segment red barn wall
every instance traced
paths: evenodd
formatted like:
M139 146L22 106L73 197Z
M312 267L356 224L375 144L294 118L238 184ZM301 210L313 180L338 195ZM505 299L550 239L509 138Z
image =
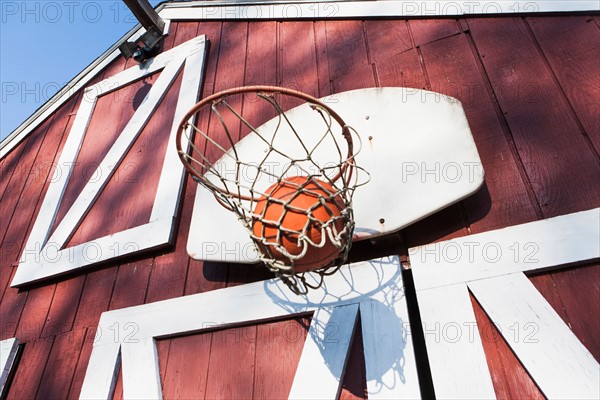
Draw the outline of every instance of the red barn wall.
M174 22L164 48L168 49L204 33L210 42L202 96L237 85L272 84L298 89L318 97L345 90L376 86L400 86L428 89L458 98L463 103L486 173L486 184L477 194L396 234L399 244L388 252L404 255L408 247L598 207L600 203L600 112L598 108L600 72L600 21L587 15L404 20ZM8 286L48 185L52 162L57 161L82 97L80 91L1 160L0 202L0 307L1 339L17 337L25 346L7 397L16 399L78 397L92 347L96 326L102 312L265 279L271 276L260 267L199 262L189 258L185 251L196 184L187 179L175 246L18 290ZM159 356L165 397L210 398L286 397L290 388L309 316L292 320L241 328L234 334L225 330L159 341ZM133 181L112 182L83 222L71 242L82 241L137 224L146 218L160 171L152 155L164 149L166 132L172 121L172 96L167 95L127 158L139 168ZM600 360L600 311L600 265L594 265L532 276L531 280L597 360ZM475 300L475 308L496 393L499 398L543 397ZM99 161L114 137L130 116L143 81L101 98L80 155L82 165ZM361 343L355 340L341 398L366 398ZM74 174L63 206L64 211L92 172L81 169ZM95 78L94 83L136 64L119 58ZM299 332L297 341L287 340L281 333L291 326ZM390 184L401 184L398 179L390 176ZM119 383L114 397L121 396Z

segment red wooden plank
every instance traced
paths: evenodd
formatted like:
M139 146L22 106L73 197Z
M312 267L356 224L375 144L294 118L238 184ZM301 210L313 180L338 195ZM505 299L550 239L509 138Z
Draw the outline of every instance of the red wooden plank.
M474 310L479 333L481 338L488 365L490 371L495 392L498 399L544 399L543 394L539 390L520 362L516 357L488 317L475 299L471 295L471 300Z
M14 377L13 381L8 390L7 399L35 399L38 387L44 373L49 356L54 341L54 337L30 342L26 344Z
M216 71L215 80L215 92L244 85L245 71L245 61L247 53L247 45L248 23L244 22L224 22L222 26L221 39L219 50L219 66ZM217 142L222 144L227 149L231 147L225 132L222 128L221 124L216 122L213 117L210 124L209 133ZM242 126L238 119L229 113L223 113L224 124L229 127ZM241 95L228 97L228 103L235 109L240 109L242 99ZM215 161L222 154L219 152L215 153L214 147L209 147L206 153L208 158ZM239 140L241 132L232 131L232 140Z
M412 49L402 53L390 56L377 62L376 65L377 78L380 86L396 86L410 88L416 88L420 89L426 87L426 82L421 67L419 59L419 55L416 49ZM410 95L411 91L406 91L407 95Z
M109 77L116 74L129 67L133 66L138 63L132 58L127 60L124 56L120 55L112 62L102 71L98 75L101 77ZM176 29L176 24L172 24L171 30Z
M277 68L277 58L278 48L277 44L278 32L278 23L274 22L253 22L248 25L248 30L246 59L244 75L244 86L257 85L278 85ZM257 99L256 95L250 94L243 97L243 110L245 118L252 126L257 127L274 117L276 114L273 108L267 102ZM242 127L242 136L245 136L251 130Z
M399 54L395 54L380 60L376 63L378 80L381 86L400 86L408 88L414 88L421 89L426 87L427 85L419 59L419 52L415 49L411 49ZM407 95L412 92L408 91ZM372 42L371 46L375 45Z
M35 340L41 336L45 321L48 314L56 287L55 284L35 288L30 290L26 294L26 301L21 313L18 325L18 330L17 334L21 342L25 342ZM11 288L10 291L16 291Z
M159 373L161 382L165 382L165 377L167 370L167 364L164 360L168 360L170 355L171 341L169 340L160 340L155 342L157 354L159 362ZM164 393L164 385L160 387L162 387Z
M116 280L111 298L109 309L111 310L124 308L133 306L143 304L146 294L149 279L153 264L153 259L143 259L127 263L119 266Z
M77 355L77 362L74 368L73 376L67 397L70 399L78 399L79 397L89 361L91 355L93 344L96 338L97 329L97 324L88 328L78 327L74 328L74 330L80 330L84 336L84 340L81 344L79 353ZM102 335L102 332L98 332L98 335Z
M409 21L410 31L416 47L460 33L460 27L455 19L414 19Z
M569 326L577 337L598 361L600 357L600 321L596 318L589 318L594 315L600 315L600 265L596 264L572 269L567 269L550 274L546 274L530 277L531 281L536 287L552 305L555 310ZM551 276L553 285L550 289L546 286L541 284L540 278ZM552 293L560 297L560 308L551 302L548 298Z
M1 302L0 303L0 321L3 321L0 325L0 339L8 339L16 336L16 332L18 331L18 323L24 306L27 299L27 293L18 291L18 290L8 288L5 292ZM12 280L16 271L16 267L12 269L12 273L9 277L8 281Z
M596 152L600 152L600 109L598 102L600 95L600 86L592 82L600 82L600 64L597 59L600 52L600 30L591 17L587 16L559 16L561 17L528 18L527 20L552 70L578 119L595 148Z
M22 198L22 194L27 186L29 180L29 187L35 187L39 191L44 181L32 173L36 168L35 160L42 144L50 127L57 126L65 122L61 119L56 125L52 124L55 116L50 118L34 132L27 142L24 142L21 146L27 145L20 160L19 168L21 172L16 174L12 174L11 178L7 185L5 194L0 205L0 212L3 217L0 220L0 242L19 246L23 239L19 240L10 236L7 237L9 228L15 229L15 224L18 224L18 232L22 235L31 217L30 212L35 206L35 199L27 198ZM9 262L9 258L6 254L1 261L4 262ZM22 216L21 210L29 210L26 214ZM15 211L17 216L11 225ZM17 261L11 259L12 262Z
M85 275L81 275L58 283L52 299L52 303L48 312L41 335L42 337L49 336L54 336L71 330L72 328L85 281Z
M538 218L531 201L530 194L519 170L519 164L507 139L508 134L498 113L497 106L487 90L488 84L474 57L466 35L458 35L434 42L421 47L425 67L430 80L431 90L443 93L459 99L462 103L486 173L486 180L483 188L474 195L466 199L464 203L471 231L475 233L531 221Z
M367 20L363 22L366 35L368 48L371 62L378 64L392 56L403 52L413 48L406 20Z
M342 390L340 396L340 400L349 400L368 399L367 389L366 374L364 359L363 339L360 318L356 323L354 336L350 351L349 357L342 383Z
M464 236L469 233L463 213L462 204L459 203L438 212L404 229L406 241L408 247L413 247Z
M538 201L546 218L596 207L600 196L600 187L597 182L600 171L598 160L581 133L567 102L543 58L525 22L521 19L506 18L493 20L483 18L468 20L476 45L501 108Z
M219 65L216 72L215 85L215 92L227 89L234 87L243 86L244 82L245 63L248 28L248 23L244 22L228 22L223 22L219 50Z
M361 66L347 74L338 76L331 80L333 94L351 90L377 86L376 85L374 66L369 64ZM330 59L329 64L333 63Z
M377 69L377 73L378 81L380 86L399 86L413 88L425 88L426 84L425 79L419 58L419 53L414 49L410 49L410 42L406 42L405 35L408 35L408 30L405 25L399 25L400 21L396 21L398 37L393 40L404 40L402 47L403 51L396 53L397 48L391 46L390 41L378 21L365 21L366 32L369 43L369 51Z
M9 338L14 336L22 309L27 297L27 293L20 293L16 290L8 288L10 281L13 279L20 253L31 218L31 212L35 205L32 198L20 198L30 176L30 186L37 181L30 173L42 139L49 128L54 118L50 118L19 146L24 153L19 168L21 172L12 175L11 184L7 184L7 195L3 197L0 207L0 212L3 216L0 222L2 226L0 233L0 292L2 300L0 304L0 333L2 338ZM25 212L16 212L19 206Z
M56 337L46 365L46 368L37 392L36 398L43 399L62 399L67 398L80 352L84 339L85 331L81 330L75 330L73 331Z
M236 327L214 332L212 336L207 382L205 394L205 399L232 399L253 398L254 364L257 326L248 326L246 327Z
M161 364L161 370L165 369L165 374L162 380L163 394L163 398L167 399L171 398L188 399L201 399L205 398L205 391L207 383L207 377L209 357L212 333L201 334L159 341L160 342L170 342L170 350L168 360L168 364L159 350L159 360ZM228 375L224 370L222 375Z
M3 158L2 157L0 168L0 202L3 202L3 198L6 189L14 174L19 175L25 173L19 163L21 155L22 155L25 149L28 149L27 143L31 136L30 135L22 141L22 143L15 148Z
M329 71L334 93L355 89L375 86L374 72L373 67L369 59L362 21L327 21L326 26Z
M330 79L337 82L344 81L343 89L335 91L347 90L363 87L365 82L362 79L357 82L353 83L351 78L362 71L368 70L371 64L367 54L367 49L363 29L362 21L327 21L326 25L327 45ZM372 82L369 86L373 86Z
M214 91L216 92L244 85L244 78L248 28L248 22L223 22L221 32L221 39L219 43L218 66L215 72ZM231 143L223 126L216 118L212 118L207 109L199 115L198 123L202 126L208 126L206 131L211 138L226 149L231 148ZM233 141L239 140L241 132L241 121L223 106L219 108L225 125L229 130ZM223 153L212 145L206 145L206 139L196 138L196 145L200 148L205 148L204 155L209 162L215 162ZM241 106L242 95L228 96L227 101L233 109L240 110Z
M20 252L31 217L31 212L35 207L35 201L37 197L33 196L31 188L27 193L35 198L21 197L29 181L29 187L44 185L40 179L31 173L35 164L35 159L46 133L51 125L52 118L33 133L31 138L20 146L29 145L24 153L19 167L23 173L13 174L7 187L7 191L0 204L0 212L2 216L0 223L0 293L4 293L5 289L8 285L8 279L12 273L12 267L16 265L19 259Z
M219 65L219 56L221 44L222 28L222 22L218 21L201 21L198 26L197 33L206 35L209 45L207 52L206 63L206 68L202 90L201 97L205 97L215 92L215 80Z
M81 345L78 361L74 369L74 374L73 381L69 390L68 398L78 398L80 392L91 351L97 327L101 313L107 310L116 277L117 269L113 267L92 272L86 275L85 285L82 290L81 299L78 304L76 317L72 327L73 332L78 331L82 331L85 335L85 339Z
M108 309L118 269L114 267L109 267L97 271L91 272L86 275L85 284L82 289L81 298L77 308L77 312L73 326L73 329L84 329L88 328L93 329L97 326L101 313Z
M333 93L330 79L329 70L326 30L326 21L315 21L314 24L315 47L317 64L318 86L320 98Z
M310 316L288 320L258 325L256 335L256 353L254 387L253 397L257 399L282 399L288 397L306 338L307 329L310 324Z
M227 287L235 286L275 278L274 274L269 271L265 266L259 263L250 265L244 264L230 263L232 264L228 264Z
M164 255L155 257L154 263L148 284L147 292L145 302L150 303L157 301L178 297L183 295L187 272L187 257L185 250L188 229L180 229L178 235L178 245L174 252L170 252Z
M188 274L185 291L185 295L200 293L218 289L224 287L227 279L228 265L223 263L205 262L193 260L190 259L188 270Z
M317 77L317 65L313 23L309 21L298 21L296 22L284 22L279 24L279 47L281 51L281 56L279 63L281 85L295 90L299 90L312 96L319 96ZM302 101L285 104L284 110L303 103Z
M557 312L564 321L569 321L569 317L561 298L560 294L558 293L554 279L553 273L542 273L544 274L539 274L530 278L532 282L549 303Z

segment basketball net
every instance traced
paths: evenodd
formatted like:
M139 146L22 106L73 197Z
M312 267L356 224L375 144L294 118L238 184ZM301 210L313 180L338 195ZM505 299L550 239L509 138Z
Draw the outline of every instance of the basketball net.
M199 184L211 191L222 206L235 213L250 235L262 262L296 294L304 294L323 285L323 277L334 273L345 263L351 246L354 227L352 197L355 189L369 180L359 181L359 176L368 178L368 173L356 165L355 141L360 146L360 137L328 105L306 94L285 88L262 86L251 86L227 90L205 98L188 112L180 124L177 134L178 154L186 169ZM308 107L301 113L284 113L284 109L305 103ZM318 282L305 280L305 273L315 271L319 277ZM247 145L243 138L250 133L259 139Z

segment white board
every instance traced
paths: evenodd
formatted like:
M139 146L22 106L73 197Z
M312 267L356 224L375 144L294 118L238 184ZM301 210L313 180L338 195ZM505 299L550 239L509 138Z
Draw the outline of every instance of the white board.
M363 145L356 158L357 164L370 174L370 182L355 191L352 203L356 225L354 240L372 238L397 231L446 207L474 193L482 185L484 174L480 159L461 104L458 100L428 91L406 88L370 88L344 92L321 99L358 132ZM199 186L197 190L188 244L188 252L192 258L210 261L253 263L258 261L254 246L244 227L232 213L222 207L208 190ZM239 158L258 161L266 145L256 134L252 133L235 145ZM302 137L310 139L312 110L305 104L287 112L286 116L294 126L302 129ZM336 149L331 145L331 153L317 155L324 160L339 160ZM272 120L257 129L266 132L277 122ZM225 157L216 163L235 163L233 159ZM359 175L359 181L368 180L367 174ZM279 141L284 146L295 139ZM236 170L232 164L227 170Z

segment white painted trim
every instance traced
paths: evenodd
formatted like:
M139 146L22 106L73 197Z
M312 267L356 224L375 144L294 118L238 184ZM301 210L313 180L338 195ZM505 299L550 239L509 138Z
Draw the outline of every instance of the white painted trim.
M337 274L327 277L323 287L304 296L295 296L280 280L269 280L112 311L103 313L100 319L97 336L85 377L80 398L111 398L113 381L119 365L119 348L126 342L131 349L140 343L144 343L143 357L134 356L129 364L123 363L123 376L130 374L131 365L139 365L140 359L147 360L144 376L150 376L159 363L150 357L149 344L154 338L196 333L207 329L224 328L251 322L270 320L314 311L317 315L315 323L309 333L308 341L313 343L305 346L309 354L300 357L313 359L306 368L321 369L334 365L334 370L327 373L334 377L351 342L351 334L357 306L362 309L362 302L378 302L380 307L388 311L378 316L404 322L408 321L399 261L396 256L344 266ZM388 389L390 396L402 397L402 390L418 390L416 364L412 356L401 360L392 360L402 364L406 382L397 382ZM328 350L321 353L323 333L316 328L328 322L329 318L340 325L340 329L334 339L339 341L332 355ZM373 348L370 344L364 348L370 360L371 374L379 372L384 376L397 363L375 365L381 357L372 357L369 352ZM305 385L295 385L294 395L303 398L310 397L311 390ZM145 382L128 378L133 393L143 393ZM412 341L400 337L395 339L403 343L404 354L414 354ZM316 365L316 359L326 360L325 365ZM298 380L305 373L311 374L302 368ZM369 317L367 308L367 321L377 317ZM308 279L317 279L313 273ZM320 355L315 354L315 342L318 351Z
M431 2L419 1L386 0L388 1L315 1L305 2L301 1L255 2L192 2L167 4L161 14L162 18L174 20L202 20L206 19L227 20L242 19L246 20L287 19L317 19L350 18L449 16L475 15L484 14L554 12L596 11L600 8L597 1L570 1L566 2L550 0L533 2L509 0L489 1L458 1L446 0Z
M102 337L103 333L110 336L113 332L109 331L109 327L104 327L107 329L105 333L101 330L97 331L96 338L87 368L84 382L79 397L81 400L94 399L113 399L114 391L121 366L121 344L118 340L102 345L96 345L97 337ZM117 340L119 332L121 333L119 325L117 328Z
M468 397L468 385L452 388L454 381L462 382L465 369L452 364L452 360L467 353L455 354L456 346L444 337L444 324L459 322L460 334L466 335L470 326L460 327L461 323L472 324L474 317L467 318L453 315L457 313L472 315L473 311L469 299L467 288L471 290L487 314L502 333L508 344L528 371L532 379L549 398L599 398L600 392L599 382L600 366L523 273L555 267L570 268L582 262L592 262L600 257L600 208L590 210L487 232L435 244L409 249L409 253L422 321L425 325L425 335L436 396L464 398ZM525 343L523 329L533 329L537 335L533 343ZM471 354L467 362L478 362L481 368L485 367L481 362L481 354ZM498 249L498 257L481 251L486 245ZM429 337L432 333L446 340L436 341ZM479 344L481 339L477 335L473 340ZM469 374L478 369L468 368ZM448 249L456 251L451 256Z
M519 272L533 271L600 258L600 207L589 210L468 236L409 249L409 253L415 284L420 290Z
M495 399L495 393L478 329L467 286L463 283L431 289L417 291L417 295L433 383L436 397L442 399Z
M583 345L555 311L523 273L515 273L494 278L469 282L469 288L503 336L546 397L550 399L600 399L600 367L592 355Z
M169 244L180 199L185 170L174 153L174 137L181 112L193 106L198 98L203 74L206 40L205 36L199 36L144 63L130 68L87 88L46 195L23 252L12 286L17 286L125 255ZM121 162L160 102L171 86L183 66L184 81L180 88L175 117L167 146L170 152L166 153L151 217L148 223L76 246L62 249L112 176L116 166ZM100 164L93 176L98 178L88 182L50 238L48 236L57 214L82 143L98 97L160 70L162 71L155 83Z
M19 265L12 282L11 286L17 286L50 277L109 260L137 253L143 250L155 249L169 242L174 219L170 218L151 222L110 235L58 251L59 247L52 242L48 242L38 253L32 253L33 257L25 263Z
M16 367L14 363L18 352L19 346L19 342L17 338L13 338L0 341L0 396L6 396L8 393L4 393L5 389L5 385L10 374L12 369Z
M124 399L138 399L142 400L151 399L162 399L162 393L160 373L156 344L154 338L145 338L135 342L127 342L121 344L121 354L123 370L128 372L123 374L123 395Z
M289 395L289 399L329 399L338 398L352 342L353 335L358 313L358 304L351 304L343 306L318 310L313 315L311 324Z
M360 307L361 324L363 339L364 358L367 380L368 399L373 400L381 399L408 400L417 399L421 397L418 377L415 369L404 367L408 365L416 365L416 358L412 346L408 316L407 302L394 302L393 308L398 320L391 319L386 315L390 310L381 306L381 301L361 301ZM391 296L404 296L403 289L390 291ZM391 366L384 372L380 371L382 367Z

